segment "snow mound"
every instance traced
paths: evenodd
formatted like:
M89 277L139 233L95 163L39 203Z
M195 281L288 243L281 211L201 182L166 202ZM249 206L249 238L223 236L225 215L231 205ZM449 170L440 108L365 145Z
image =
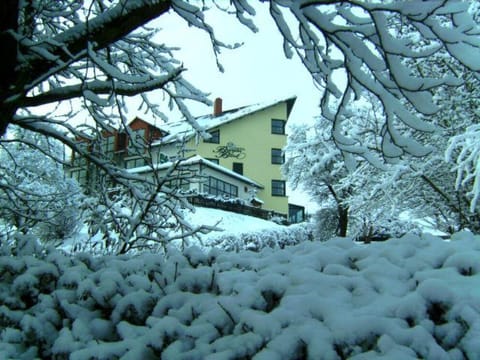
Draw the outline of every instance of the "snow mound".
M259 251L264 248L284 248L285 246L294 245L304 241L312 239L312 224L308 223L301 223L290 226L280 225L274 222L246 215L215 209L196 207L194 212L189 212L185 213L185 217L190 224L198 226L206 225L218 228L218 231L213 231L206 234L198 234L194 237L187 239L186 243L190 246L195 245L205 250L213 248L218 248L230 251L237 251L244 250ZM178 245L182 245L179 240Z
M200 207L196 207L194 212L189 211L185 213L185 219L195 225L205 225L216 226L220 229L222 234L231 234L248 231L257 231L262 230L283 228L284 226L275 223L271 221L227 211L216 209ZM204 238L215 237L219 235L219 232L212 232L202 237Z
M418 359L480 359L480 267L480 237L472 235L446 242L432 236L409 236L371 245L359 245L347 239L333 239L327 242L306 242L282 249L266 248L259 252L243 251L236 253L215 249L205 253L195 246L184 251L172 248L166 258L155 254L94 257L88 254L67 255L53 250L40 253L0 257L0 358L141 359L225 359L244 358L267 359Z

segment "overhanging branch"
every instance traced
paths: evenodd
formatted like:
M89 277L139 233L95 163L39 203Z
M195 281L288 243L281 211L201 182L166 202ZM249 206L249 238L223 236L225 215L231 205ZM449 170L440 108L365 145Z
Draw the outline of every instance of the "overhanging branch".
M136 1L122 0L114 7L85 22L75 26L54 37L54 38L45 50L62 62L68 61L71 57L84 50L89 42L95 43L93 49L97 51L121 39L131 32L152 20L167 12L170 8L171 4L171 0L158 1L150 0ZM31 70L28 75L28 79L23 79L22 85L28 84L34 79L38 78L52 67L52 61L36 53L25 54L25 64ZM59 46L54 46L51 44L59 44Z
M166 84L172 81L180 75L184 68L177 68L175 71L143 83L134 85L109 81L104 81L96 80L82 84L72 85L53 89L35 96L22 98L17 104L21 107L33 107L48 104L54 102L69 100L83 96L84 91L88 90L96 94L109 94L114 92L118 95L125 96L134 96L144 92L150 91L163 88Z
M7 127L12 121L16 111L24 105L26 95L37 85L36 80L42 78L54 68L61 69L64 64L70 63L71 59L75 59L85 51L88 43L94 44L93 50L97 51L103 49L121 39L131 32L168 11L171 6L171 0L141 0L137 1L121 0L116 6L106 10L95 17L66 30L46 42L37 43L18 34L18 0L2 0L1 19L6 21L0 21L0 37L4 52L4 59L8 64L2 63L2 69L0 73L5 75L0 82L0 137L4 134ZM47 103L48 96L40 100L34 100L41 104ZM5 99L15 99L7 104ZM17 53L17 48L21 50L21 57Z

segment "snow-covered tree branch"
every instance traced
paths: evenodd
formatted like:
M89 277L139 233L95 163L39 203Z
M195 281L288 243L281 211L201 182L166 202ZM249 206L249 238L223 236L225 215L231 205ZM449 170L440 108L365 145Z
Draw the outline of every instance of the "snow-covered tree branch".
M476 72L480 70L477 62L472 60L480 56L479 26L468 9L471 3L464 1L430 1L426 2L386 1L382 2L366 1L270 1L271 13L285 39L285 54L290 57L295 53L299 56L318 84L325 89L322 99L323 116L334 122L333 133L336 144L344 152L369 156L368 148L360 142L351 138L343 124L343 112L352 100L366 90L381 102L385 116L382 133L383 139L381 149L386 159L393 160L407 153L422 157L430 151L419 141L403 131L404 127L419 131L434 131L434 126L423 117L435 114L438 108L432 100L432 92L441 85L456 86L463 82L450 72L433 74L426 76L418 73L413 65L416 61L427 58L440 51L445 51L460 62L467 70ZM343 87L338 81L338 76L344 76ZM408 67L407 60L411 61Z
M450 233L463 229L478 231L479 215L478 206L475 202L477 150L478 136L476 124L478 120L478 80L467 72L460 71L457 64L444 54L418 64L419 72L440 72L445 68L451 68L465 83L454 89L448 86L440 87L434 97L441 109L430 119L437 128L434 133L424 133L420 139L433 150L421 158L405 155L394 164L386 164L381 167L373 166L359 154L355 155L355 167L347 168L342 160L342 153L334 144L331 134L332 123L321 118L316 121L314 127L293 127L286 150L288 158L283 170L291 181L293 186L303 188L317 200L322 208L318 217L319 227L325 235L330 223L338 223L340 213L335 208L340 193L344 209L348 209L349 235L354 236L358 234L363 222L370 223L373 228L383 228L398 235L398 231L414 230L415 224L399 221L401 213L411 219L427 219L435 229ZM367 96L351 104L344 110L344 122L352 138L363 142L372 154L377 154L377 161L382 153L379 145L382 140L381 130L384 116L380 110L380 103ZM332 210L337 214L333 217Z

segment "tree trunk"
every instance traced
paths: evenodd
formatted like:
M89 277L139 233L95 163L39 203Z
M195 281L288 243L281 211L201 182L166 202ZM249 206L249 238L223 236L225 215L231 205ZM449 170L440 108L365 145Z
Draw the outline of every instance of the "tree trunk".
M17 31L18 26L19 0L2 0L0 3L0 43L2 47L2 63L0 67L0 110L0 137L4 135L7 127L15 113L16 109L10 107L6 108L4 103L11 93L11 87L16 83L17 49L17 43L13 36L7 31Z
M348 222L348 213L349 209L341 204L338 204L337 208L338 212L338 217L339 221L338 222L337 235L341 237L345 237L347 236Z
M348 206L343 205L341 200L335 191L332 185L326 182L324 183L335 200L337 204L338 221L337 230L337 236L346 237L347 233L348 223L348 214L349 210Z

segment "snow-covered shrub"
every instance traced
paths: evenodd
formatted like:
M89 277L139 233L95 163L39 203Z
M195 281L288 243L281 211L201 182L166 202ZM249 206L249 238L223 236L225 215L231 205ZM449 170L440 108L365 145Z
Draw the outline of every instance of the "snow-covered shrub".
M77 230L82 217L81 206L83 199L82 192L77 182L66 176L62 165L55 160L63 157L64 148L59 143L38 134L16 128L12 128L8 135L13 141L0 144L0 235L6 241L17 233L32 234L39 238L44 242L55 243L61 242Z
M300 243L304 241L312 241L314 238L311 223L304 223L296 224L289 226L268 229L257 231L246 232L235 234L220 235L209 240L208 244L204 245L220 248L229 251L240 251L242 250L259 251L265 248L282 248Z
M270 220L271 221L277 224L282 225L286 225L288 222L286 218L281 216L275 215L271 217Z
M338 213L336 209L330 208L323 208L318 210L315 214L314 218L315 226L315 237L321 241L324 241L331 238L335 236L338 226Z
M450 243L431 236L410 235L383 243L359 245L345 238L336 238L326 242L306 241L283 249L233 252L216 249L205 253L199 248L171 249L165 257L146 253L133 256L92 256L85 253L72 256L55 250L46 250L33 254L0 256L0 358L11 359L49 358L62 359L162 358L167 360L180 358L217 359L225 358L292 359L392 358L407 359L475 359L479 357L478 332L480 325L479 293L480 279L476 274L480 248L478 236L464 234ZM472 268L471 273L459 270Z

